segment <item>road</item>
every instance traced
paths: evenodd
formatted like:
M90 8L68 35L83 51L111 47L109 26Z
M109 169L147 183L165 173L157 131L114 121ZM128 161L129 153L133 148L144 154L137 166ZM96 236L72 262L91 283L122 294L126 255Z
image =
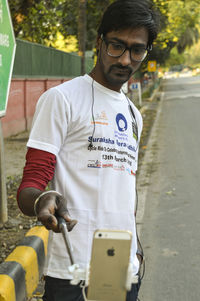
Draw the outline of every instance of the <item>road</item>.
M152 135L153 141L150 141L150 154L146 162L146 177L144 182L139 189L139 202L141 197L139 225L140 229L140 235L144 250L146 259L146 271L141 288L139 297L141 301L195 301L200 300L200 183L200 77L192 77L190 78L181 78L165 80L163 84L163 88L162 101L160 105L160 109Z

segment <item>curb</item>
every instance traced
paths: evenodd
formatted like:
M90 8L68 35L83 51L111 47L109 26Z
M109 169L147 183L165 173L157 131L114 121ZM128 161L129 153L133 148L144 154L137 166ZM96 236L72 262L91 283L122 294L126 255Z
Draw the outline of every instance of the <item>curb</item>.
M0 301L24 301L31 297L33 293L36 289L43 272L44 263L47 252L47 247L49 232L44 226L35 226L27 232L23 240L19 244L0 266Z
M145 209L145 205L150 181L149 166L153 163L154 158L153 149L154 151L153 145L156 141L156 135L158 127L158 123L160 118L160 116L162 109L162 105L164 97L164 93L162 91L161 94L161 99L159 103L156 116L150 135L148 142L148 146L141 164L140 171L139 175L137 179L138 187L137 186L139 200L138 205L136 220L138 232L138 233L140 237L141 228L142 226ZM154 94L154 98L155 97L158 91Z
M154 96L155 98L160 88L161 84L161 82L156 89L155 88L150 98L151 102L154 98Z

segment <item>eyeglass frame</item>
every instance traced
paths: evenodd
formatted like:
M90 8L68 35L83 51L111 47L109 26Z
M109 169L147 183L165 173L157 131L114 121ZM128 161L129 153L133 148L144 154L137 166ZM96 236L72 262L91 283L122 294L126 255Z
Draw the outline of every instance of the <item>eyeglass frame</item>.
M122 54L115 56L116 55L111 55L108 51L108 44L112 42L110 42L108 41L106 37L105 38L103 34L101 34L100 38L101 38L103 42L105 42L107 48L106 49L107 54L112 57L117 58L121 57L128 49L130 56L130 57L132 61L140 62L144 61L144 60L148 54L152 49L152 45L148 46L145 48L144 48L147 52L143 59L141 60L136 60L132 58L131 50L133 49L134 45L130 47L129 47L125 44L127 43L121 42L121 44L124 44L124 48L125 47L123 52L122 53ZM120 42L118 43L120 44Z

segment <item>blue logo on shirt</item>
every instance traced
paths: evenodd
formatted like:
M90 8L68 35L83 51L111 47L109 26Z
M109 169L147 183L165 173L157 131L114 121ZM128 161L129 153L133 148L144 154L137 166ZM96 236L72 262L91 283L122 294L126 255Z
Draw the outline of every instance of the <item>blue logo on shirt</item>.
M118 128L118 130L122 132L126 131L128 126L127 121L123 114L119 113L119 115L118 113L116 117L116 121Z

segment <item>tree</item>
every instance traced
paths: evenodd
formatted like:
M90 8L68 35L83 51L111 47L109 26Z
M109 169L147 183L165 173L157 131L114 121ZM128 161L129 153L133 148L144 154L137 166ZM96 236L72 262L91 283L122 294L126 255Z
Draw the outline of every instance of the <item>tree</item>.
M200 41L199 39L198 43L194 44L191 48L186 51L185 50L184 56L186 65L191 66L195 68L200 68Z
M198 40L199 34L198 27L200 23L200 12L199 8L200 0L180 0L176 1L166 0L168 1L160 0L154 0L155 5L159 8L162 16L161 21L161 31L158 36L156 43L156 48L160 48L160 61L163 62L163 56L167 54L167 59L172 48L177 47L178 52L181 53L188 47L189 47Z
M97 30L102 14L105 9L110 3L114 2L114 0L87 0L86 13L87 17L86 36L86 50L92 50L95 46ZM62 5L62 7L63 17L61 21L61 25L60 29L63 35L69 34L73 35L78 36L78 30L77 26L78 22L78 18L79 10L78 12L79 4L79 0L74 0L73 2L70 0L66 0Z
M84 75L85 73L85 55L86 37L86 4L87 0L79 0L79 6L78 23L78 32L79 50L79 54L81 57L81 74Z
M53 46L57 38L58 32L62 34L64 41L68 35L74 35L79 41L79 45L81 45L80 40L82 35L78 34L78 27L79 5L79 0L9 0L10 7L13 21L14 29L16 37L43 44ZM151 59L155 59L159 63L163 64L165 60L169 57L171 50L176 46L180 54L187 48L197 41L199 37L199 32L197 29L200 23L200 0L153 0L161 15L161 29L150 56ZM86 42L85 44L86 50L91 50L95 47L96 37L96 31L103 12L108 5L115 0L87 0L86 14L87 18Z
M54 41L56 37L56 33L59 31L61 12L57 9L62 1L64 2L64 0L9 0L9 4L11 12L14 29L15 35L17 38L21 38L29 41L38 43L46 45L46 41Z
M11 12L15 34L16 38L21 38L29 41L39 43L45 45L50 45L54 43L57 37L57 32L60 32L65 39L69 35L75 35L78 39L78 27L79 5L79 0L8 0ZM96 32L102 13L106 6L113 2L115 0L88 0L86 8L87 22L86 50L91 50L95 47Z

